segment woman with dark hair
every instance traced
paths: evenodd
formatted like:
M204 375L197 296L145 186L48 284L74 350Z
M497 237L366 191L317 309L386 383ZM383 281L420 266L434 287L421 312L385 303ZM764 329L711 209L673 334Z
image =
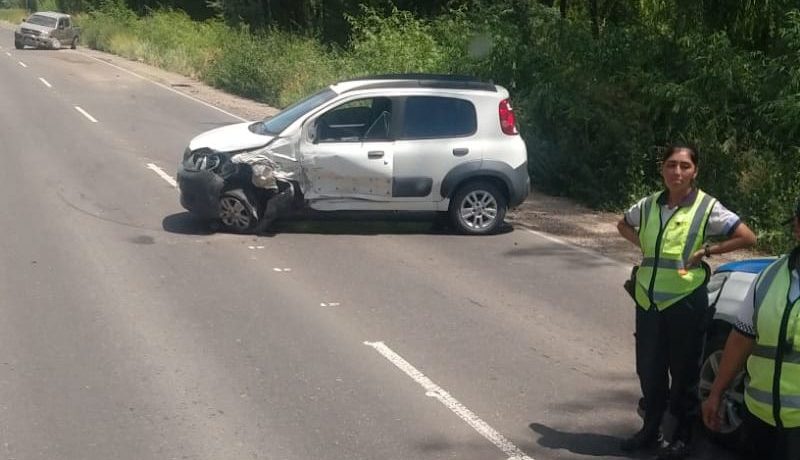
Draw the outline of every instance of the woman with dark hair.
M621 443L621 449L628 452L659 446L658 459L682 459L690 454L692 414L696 412L698 402L695 390L699 377L699 366L708 300L706 286L709 276L709 268L701 259L755 245L756 237L737 215L727 209L714 198L696 187L695 182L698 172L698 151L687 144L669 147L662 158L661 175L666 189L640 200L629 209L618 223L618 230L623 237L641 249L643 258L635 277L634 294L636 305L636 367L643 394L644 423L641 430ZM665 431L666 439L660 442L662 418L671 429ZM706 237L724 237L723 241L712 244L706 242Z

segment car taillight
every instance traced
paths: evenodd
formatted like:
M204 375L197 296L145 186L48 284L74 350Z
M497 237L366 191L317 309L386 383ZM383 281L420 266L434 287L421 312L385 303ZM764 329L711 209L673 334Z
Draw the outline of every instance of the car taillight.
M509 99L503 99L499 105L499 116L501 128L503 133L509 135L517 135L518 131L516 125L515 116Z

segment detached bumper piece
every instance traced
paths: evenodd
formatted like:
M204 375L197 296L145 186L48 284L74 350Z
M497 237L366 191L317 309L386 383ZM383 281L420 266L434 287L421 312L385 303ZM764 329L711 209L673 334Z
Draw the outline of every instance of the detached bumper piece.
M223 178L213 172L205 170L199 171L189 171L179 166L177 177L180 193L180 200L181 204L185 209L202 218L215 219L219 217L220 213L220 199L224 183Z

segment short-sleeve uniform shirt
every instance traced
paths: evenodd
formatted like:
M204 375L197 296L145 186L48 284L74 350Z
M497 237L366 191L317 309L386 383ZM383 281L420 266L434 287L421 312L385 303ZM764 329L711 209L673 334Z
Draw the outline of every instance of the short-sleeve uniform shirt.
M740 333L751 338L755 338L756 334L754 327L754 305L755 289L756 283L759 277L756 277L751 284L744 299L736 313L736 321L733 327ZM798 271L800 268L791 269L791 279L788 300L793 303L800 297L800 274Z
M710 213L706 229L705 236L730 236L736 229L741 222L740 217L728 209L718 201L715 201ZM696 189L674 208L670 208L666 202L666 192L659 197L658 202L660 206L662 227L664 226L672 215L676 212L679 207L684 207L691 206L694 202L697 196ZM648 197L644 197L628 209L624 214L625 222L636 229L640 226L644 204Z

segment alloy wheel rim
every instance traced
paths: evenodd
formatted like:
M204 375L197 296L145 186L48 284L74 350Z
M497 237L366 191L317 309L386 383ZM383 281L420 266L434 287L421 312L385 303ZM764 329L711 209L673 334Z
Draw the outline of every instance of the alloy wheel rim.
M459 215L461 222L468 228L474 230L484 230L491 227L495 223L498 213L498 206L497 201L494 195L484 190L476 190L467 194L464 198L461 203Z
M721 419L719 431L724 434L728 434L737 430L743 422L742 413L744 406L744 372L740 372L735 378L729 387L721 397L720 412ZM709 396L713 382L718 373L722 355L722 350L717 350L710 354L703 364L700 375L699 384L699 395L701 401L705 401Z
M251 221L251 217L247 208L243 205L241 201L232 197L224 197L220 202L220 219L226 226L238 229L239 230L244 230L248 228Z

